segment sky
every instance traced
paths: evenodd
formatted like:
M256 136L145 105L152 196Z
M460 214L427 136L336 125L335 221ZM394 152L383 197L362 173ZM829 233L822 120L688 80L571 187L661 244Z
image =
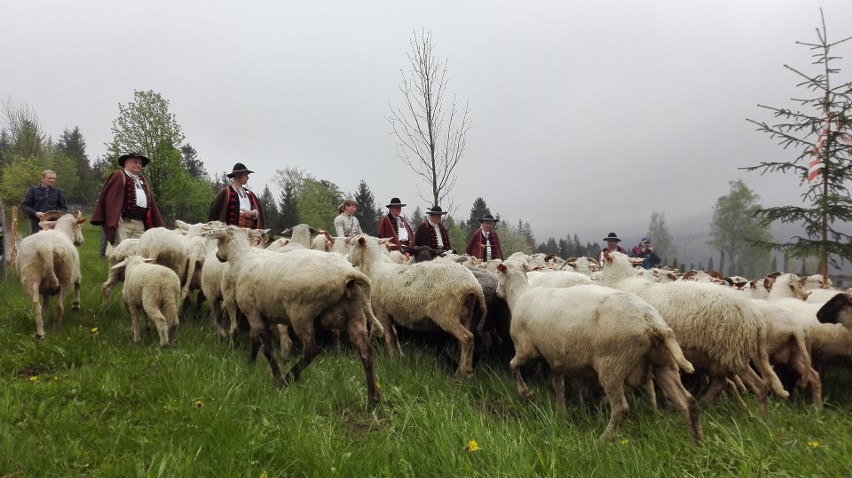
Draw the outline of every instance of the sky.
M471 127L450 198L457 218L466 219L475 198L483 197L491 210L508 220L529 222L538 241L578 233L582 241L596 241L612 230L632 242L645 234L652 211L662 212L672 233L711 213L717 198L728 193L730 180L742 179L759 195L764 206L796 204L803 189L792 175L750 173L737 169L763 161L792 159L798 154L784 150L745 119L772 121L771 114L757 105L794 106L790 98L806 94L784 64L814 73L809 50L795 42L815 42L822 6L830 40L852 36L852 0L763 0L603 2L542 1L318 2L242 1L44 1L4 1L0 23L0 97L30 105L52 137L79 125L92 160L104 153L119 106L133 100L133 90L154 90L167 99L185 135L210 173L228 171L239 161L255 171L248 184L258 191L272 182L276 169L294 167L337 184L344 193L353 193L364 178L380 206L397 196L409 205L403 212L432 207L428 186L398 158L387 114L404 99L398 89L414 32L431 32L436 55L448 63L448 93L469 104ZM852 41L838 50L845 82L852 76Z

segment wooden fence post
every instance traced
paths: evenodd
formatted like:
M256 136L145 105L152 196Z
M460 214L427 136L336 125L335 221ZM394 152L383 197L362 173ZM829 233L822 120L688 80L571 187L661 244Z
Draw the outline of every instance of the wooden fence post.
M17 206L12 206L12 222L10 227L11 231L9 243L10 243L10 253L9 268L15 271L15 264L17 253L17 247L18 243L17 238L18 220L18 210Z
M5 204L0 200L0 280L5 281L7 278L7 269L6 250L5 243L6 245L5 233L6 229L5 210Z

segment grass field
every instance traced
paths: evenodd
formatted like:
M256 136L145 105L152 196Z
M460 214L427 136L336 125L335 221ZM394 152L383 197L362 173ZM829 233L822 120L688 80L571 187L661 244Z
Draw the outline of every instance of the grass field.
M517 399L511 377L503 368L480 365L471 379L456 383L435 351L404 344L405 358L389 361L383 346L377 346L376 368L383 400L373 411L366 407L366 387L360 362L350 349L338 354L326 350L304 373L300 382L281 389L275 387L263 357L250 366L245 346L233 351L220 341L204 311L184 314L173 349L160 350L155 333L143 334L142 344L132 344L129 320L116 289L107 305L101 306L100 285L106 274L106 262L97 259L98 230L85 226L86 243L80 249L83 266L83 310L71 313L68 297L64 324L57 332L48 326L45 340L36 342L31 310L14 273L0 289L0 477L147 476L183 477L386 476L393 477L494 476L852 476L852 372L834 369L824 380L825 409L816 413L806 400L770 400L771 422L760 420L750 396L747 410L725 397L700 415L706 439L701 447L692 447L681 415L666 409L656 416L641 395L630 396L631 414L621 437L605 444L596 440L608 421L608 406L581 409L569 396L567 417L556 415L546 381L531 381L537 396L528 403Z

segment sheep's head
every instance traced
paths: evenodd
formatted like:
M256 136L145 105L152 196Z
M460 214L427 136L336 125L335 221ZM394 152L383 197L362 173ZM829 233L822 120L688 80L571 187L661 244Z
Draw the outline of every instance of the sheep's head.
M841 323L852 329L852 294L846 293L838 293L822 306L816 315L819 322L824 323Z
M235 226L228 226L225 228L209 231L209 237L217 240L217 245L216 258L221 262L226 262L228 261L230 249L233 247L233 243L238 237L242 237L248 239L248 229L242 229Z
M777 272L767 276L764 280L764 286L767 291L771 291L774 287L784 287L789 289L790 296L800 300L806 301L812 292L805 290L804 285L805 279L797 277L795 274L789 273L782 274L782 273Z
M348 243L350 250L347 257L350 263L354 266L362 266L364 261L363 256L368 246L368 236L362 234L349 238Z

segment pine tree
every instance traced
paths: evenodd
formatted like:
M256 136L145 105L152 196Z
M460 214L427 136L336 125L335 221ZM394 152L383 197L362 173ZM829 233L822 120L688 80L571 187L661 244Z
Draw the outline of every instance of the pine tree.
M71 191L65 190L66 197L69 203L88 204L94 204L96 198L99 185L99 178L96 177L86 152L86 144L82 134L77 126L72 130L65 129L58 139L57 148L60 152L75 162L79 179L75 188Z
M285 183L281 192L281 197L279 210L280 218L280 223L282 228L292 228L300 223L298 210L296 185L291 183Z
M837 258L852 260L852 237L847 226L852 219L852 199L847 186L852 178L852 147L847 143L852 127L852 81L837 80L840 70L835 64L841 57L832 52L832 48L849 41L852 37L829 43L824 18L821 10L822 25L817 31L818 41L814 43L798 42L811 50L819 71L809 74L789 66L783 65L801 80L797 86L805 87L813 96L791 100L805 109L780 108L758 105L772 113L779 123L771 125L764 121L747 120L758 126L758 131L767 133L785 149L792 148L797 155L790 160L765 161L756 166L742 168L749 171L793 173L806 188L797 204L760 209L758 213L765 225L774 222L804 224L806 237L797 236L785 242L766 241L759 244L768 248L780 250L794 257L803 258L815 255L819 257L819 272L826 277L829 263L837 267ZM820 175L809 180L809 164L812 159L819 159Z
M362 230L366 234L375 236L377 232L377 223L381 214L375 203L375 199L365 180L361 179L357 190L354 195L353 199L358 203L358 208L355 215L359 222Z
M487 214L492 214L485 201L482 197L477 197L474 201L471 208L469 218L465 224L467 236L471 235L474 231L480 227L479 219L483 217Z
M268 185L265 185L263 192L258 197L263 213L265 222L265 227L270 229L273 231L280 231L284 228L281 222L281 217L276 200Z
M409 222L416 231L418 226L426 220L419 205L418 205L412 213L409 219Z

